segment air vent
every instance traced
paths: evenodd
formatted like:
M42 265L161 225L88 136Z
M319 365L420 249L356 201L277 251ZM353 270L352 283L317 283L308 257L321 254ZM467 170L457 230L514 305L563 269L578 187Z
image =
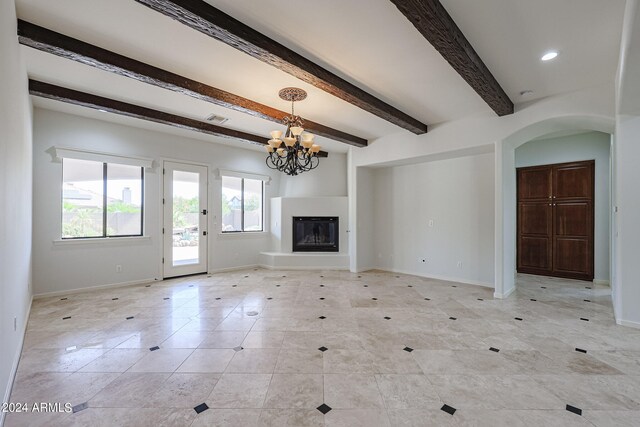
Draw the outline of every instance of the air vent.
M211 114L205 118L205 120L215 124L218 125L220 125L228 121L229 119L224 117L218 116L214 114Z

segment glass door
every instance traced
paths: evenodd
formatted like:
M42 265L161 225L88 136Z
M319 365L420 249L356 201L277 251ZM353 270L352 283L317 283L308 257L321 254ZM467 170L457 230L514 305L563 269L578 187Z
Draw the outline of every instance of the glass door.
M164 237L163 274L164 278L207 272L207 167L182 163L164 162L164 189L163 208L164 214L163 229Z

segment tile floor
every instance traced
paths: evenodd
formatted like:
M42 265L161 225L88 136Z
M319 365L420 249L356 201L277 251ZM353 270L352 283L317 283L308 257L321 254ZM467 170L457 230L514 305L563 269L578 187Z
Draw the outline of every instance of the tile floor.
M494 300L488 288L375 271L366 273L251 270L178 279L153 284L80 293L35 300L11 402L70 402L75 413L13 413L7 415L6 426L413 426L640 426L640 331L614 325L608 290L583 282L527 276L519 276L517 292L506 300Z

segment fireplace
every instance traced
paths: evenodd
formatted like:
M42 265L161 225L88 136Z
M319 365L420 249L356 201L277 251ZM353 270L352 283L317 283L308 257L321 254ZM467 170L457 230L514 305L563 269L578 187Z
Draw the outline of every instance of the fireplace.
M293 217L293 252L339 252L339 217Z

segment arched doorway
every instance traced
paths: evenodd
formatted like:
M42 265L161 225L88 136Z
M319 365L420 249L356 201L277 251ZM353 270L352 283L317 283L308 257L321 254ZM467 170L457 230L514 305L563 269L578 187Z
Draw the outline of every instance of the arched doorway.
M565 116L541 121L525 127L496 143L496 222L495 227L496 233L495 298L507 298L516 288L516 171L515 150L522 145L548 134L564 131L594 131L606 133L612 135L615 128L615 122L613 118L600 116ZM616 257L613 251L611 256Z

